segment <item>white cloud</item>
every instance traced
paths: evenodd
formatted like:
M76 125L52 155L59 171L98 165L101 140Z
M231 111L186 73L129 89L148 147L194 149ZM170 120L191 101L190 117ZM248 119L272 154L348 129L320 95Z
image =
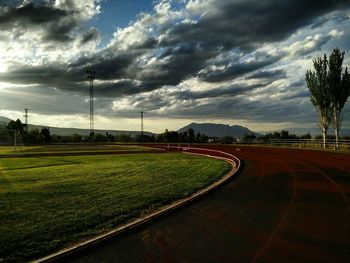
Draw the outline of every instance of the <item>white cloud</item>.
M301 56L306 55L317 50L321 50L319 49L330 40L332 36L331 35L316 34L316 35L307 37L303 40L300 40L293 43L289 46L283 49L283 51L289 52L290 56Z
M101 7L99 4L100 0L56 0L54 4L54 7L70 12L74 12L78 19L85 21L90 19L94 16L100 13L101 9Z
M188 0L186 4L186 11L187 11L191 14L200 14L205 13L208 9L208 7L215 1L213 0Z
M148 19L149 15L145 15L140 21L138 21L131 25L125 28L118 28L116 32L114 34L114 38L110 43L107 48L115 47L118 49L122 50L126 50L131 46L140 45L146 41L149 37L149 35L152 31L144 25L143 21Z
M334 29L330 31L329 34L331 36L334 38L340 38L342 35L343 37L344 31L339 31L336 29Z
M157 15L163 16L168 14L171 9L171 5L169 1L164 1L164 0L160 2L154 6L154 9Z

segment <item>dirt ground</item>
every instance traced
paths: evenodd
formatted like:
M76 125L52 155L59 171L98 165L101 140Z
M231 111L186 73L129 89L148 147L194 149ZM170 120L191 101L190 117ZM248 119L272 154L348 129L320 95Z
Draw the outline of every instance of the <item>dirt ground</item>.
M179 209L163 217L93 248L86 250L62 260L68 262L270 262L350 262L350 155L325 152L291 149L240 147L218 145L206 146L201 146L232 153L242 160L242 170L232 180L200 200ZM205 150L192 150L198 152L206 153Z

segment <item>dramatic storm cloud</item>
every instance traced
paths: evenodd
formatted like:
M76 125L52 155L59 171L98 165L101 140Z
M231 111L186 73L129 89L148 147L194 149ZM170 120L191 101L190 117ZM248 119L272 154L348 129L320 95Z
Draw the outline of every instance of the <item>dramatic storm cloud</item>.
M39 123L60 126L75 125L87 128L89 107L86 70L92 69L97 71L94 84L97 126L103 128L134 129L138 127L137 112L142 109L147 111L148 129L158 132L168 127L175 129L186 124L188 120L222 122L233 124L245 124L257 130L267 130L271 127L283 128L287 125L297 127L316 127L316 114L310 102L304 79L305 70L312 67L312 57L331 52L336 46L346 51L345 65L350 66L350 2L343 0L281 0L172 0L146 1L128 17L123 15L131 7L120 1L84 0L53 0L27 1L0 1L0 115L22 116L22 108L30 108ZM349 117L345 115L343 126L349 126ZM346 104L345 113L349 112L350 107ZM122 23L117 18L122 17L126 20Z

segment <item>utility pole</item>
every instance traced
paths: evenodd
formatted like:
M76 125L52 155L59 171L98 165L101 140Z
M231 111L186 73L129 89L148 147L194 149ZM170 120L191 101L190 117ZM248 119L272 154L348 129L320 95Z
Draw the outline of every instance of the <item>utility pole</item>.
M25 113L24 115L25 119L25 128L27 134L28 132L28 113L29 109L26 108L24 109Z
M93 82L95 78L95 75L96 71L88 70L87 72L86 70L88 81L89 81L90 95L90 134L94 133L94 95L93 86Z
M143 121L143 117L145 112L144 112L142 109L140 113L141 115L141 138L143 138L144 128Z

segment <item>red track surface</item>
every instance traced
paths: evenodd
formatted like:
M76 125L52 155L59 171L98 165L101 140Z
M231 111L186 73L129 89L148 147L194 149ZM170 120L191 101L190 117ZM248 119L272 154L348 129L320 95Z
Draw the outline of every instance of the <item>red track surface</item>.
M112 241L73 257L63 259L78 262L333 262L350 262L350 155L301 150L243 147L238 151L232 146L219 146L207 146L208 147L233 154L240 158L244 164L241 172L236 178L202 199L152 223L117 238ZM204 149L196 151L206 153Z

